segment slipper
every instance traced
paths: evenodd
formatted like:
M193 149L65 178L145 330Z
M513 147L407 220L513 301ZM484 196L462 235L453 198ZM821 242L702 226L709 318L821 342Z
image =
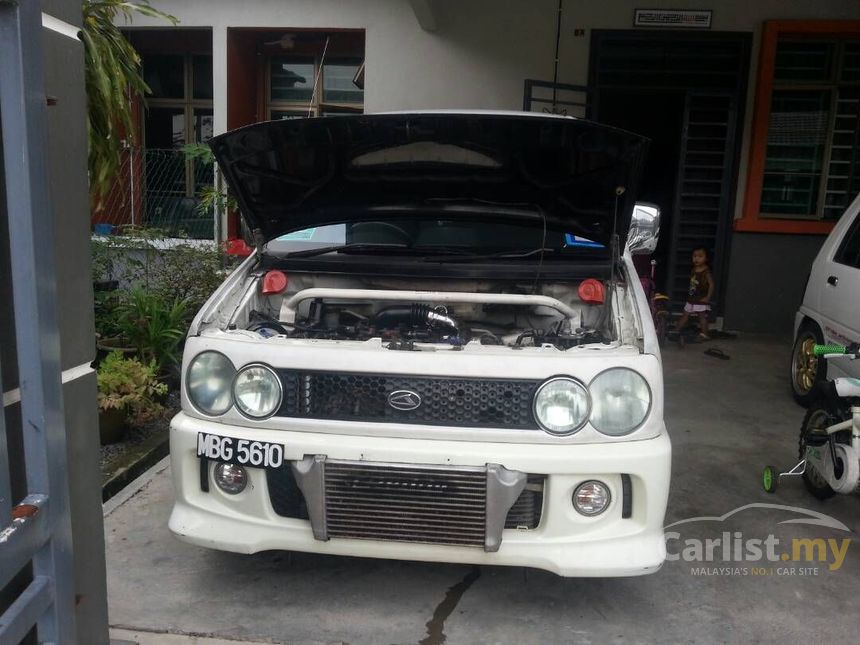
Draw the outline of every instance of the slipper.
M729 356L724 352L720 349L716 348L711 348L704 351L704 354L710 356L724 360L730 360L730 356Z

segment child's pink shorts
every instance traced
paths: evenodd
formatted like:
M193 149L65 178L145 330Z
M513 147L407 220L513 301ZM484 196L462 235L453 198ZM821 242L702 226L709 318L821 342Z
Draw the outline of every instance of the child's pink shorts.
M711 310L711 306L708 304L696 304L686 303L683 310L687 313L697 313L708 312Z

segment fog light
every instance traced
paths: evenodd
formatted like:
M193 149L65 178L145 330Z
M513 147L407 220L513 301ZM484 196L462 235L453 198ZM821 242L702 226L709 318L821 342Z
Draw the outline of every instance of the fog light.
M611 498L608 486L598 481L591 480L583 483L578 486L574 492L573 497L573 504L576 510L580 513L587 516L594 516L603 512L609 505Z
M219 463L215 468L214 478L217 486L225 493L233 495L240 493L246 488L248 478L246 470L242 466L226 463Z

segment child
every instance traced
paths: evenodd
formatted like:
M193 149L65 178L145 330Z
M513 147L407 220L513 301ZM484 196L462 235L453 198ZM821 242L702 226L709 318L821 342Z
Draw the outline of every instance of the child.
M707 249L701 245L692 249L692 260L693 268L691 272L687 301L684 307L684 313L678 323L677 328L679 332L685 327L691 314L698 314L700 331L699 340L708 340L708 315L711 309L710 302L714 292L714 282L708 264L708 256Z

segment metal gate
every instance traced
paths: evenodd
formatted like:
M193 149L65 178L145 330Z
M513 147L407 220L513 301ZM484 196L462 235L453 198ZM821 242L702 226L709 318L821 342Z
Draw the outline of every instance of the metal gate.
M689 274L684 270L689 266L691 250L696 246L703 245L712 250L711 270L715 276L722 276L732 199L733 157L735 146L736 114L736 96L730 93L711 93L687 92L686 99L673 220L666 287L673 302L683 302L686 298L689 285ZM718 291L714 296L714 301L719 302L720 296ZM717 283L718 290L724 285L720 279Z
M0 414L0 590L6 587L13 578L27 578L26 586L0 616L0 643L19 643L35 626L40 643L75 643L73 571L64 410L61 380L59 333L57 324L53 221L49 200L45 154L46 99L43 87L41 2L0 0L0 110L9 234L17 364L20 396L26 494L12 507L12 493L4 417Z

